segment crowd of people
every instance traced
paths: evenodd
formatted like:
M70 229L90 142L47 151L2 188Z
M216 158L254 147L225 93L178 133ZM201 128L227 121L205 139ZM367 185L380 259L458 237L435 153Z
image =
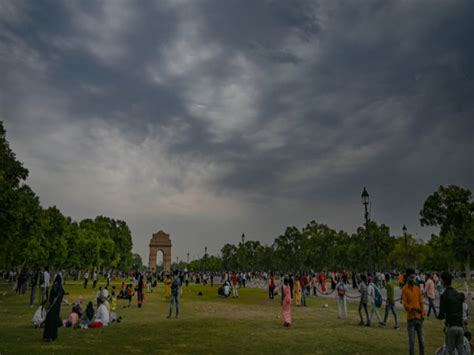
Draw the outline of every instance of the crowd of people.
M179 318L180 302L184 285L188 286L190 282L204 286L217 284L217 295L226 298L239 298L239 288L244 288L250 283L254 286L262 282L268 287L268 298L273 301L276 295L280 295L283 326L289 328L292 323L291 308L293 304L299 307L305 307L309 296L319 296L330 297L333 293L337 304L339 319L348 320L348 310L347 303L349 299L358 300L359 325L371 327L374 314L380 327L386 327L390 316L393 315L393 329L400 330L400 324L397 309L398 301L406 312L409 348L410 354L414 354L417 341L420 355L424 353L424 342L423 321L432 315L436 318L445 321L445 340L438 350L436 355L451 354L470 354L471 348L470 340L471 336L467 326L467 308L463 293L458 291L452 287L453 276L449 273L417 273L410 268L404 273L383 273L327 272L288 274L277 277L274 273L212 272L176 272L170 273L132 272L127 275L115 275L109 272L102 275L106 283L97 288L99 275L96 270L90 273L86 270L83 275L83 286L86 290L92 277L92 288L97 290L94 303L91 299L84 308L82 295L72 304L65 300L64 279L60 272L56 273L53 283L48 267L41 269L16 272L12 271L2 272L2 276L15 284L15 291L23 297L30 287L30 305L34 306L36 298L40 306L32 318L33 326L44 327L43 338L47 341L54 341L58 334L58 327L86 328L107 326L110 322L120 322L121 318L116 315L117 299L128 300L128 308L132 303L132 299L136 297L138 309L144 305L145 292L152 293L159 282L164 282L164 300L169 302L168 319L175 312L175 317ZM61 305L71 306L71 310L66 319L60 320ZM111 283L116 281L116 276L126 276L131 282L122 281L118 291ZM396 298L396 288L400 289L400 297ZM434 302L439 298L439 308ZM381 294L385 288L385 299Z
M420 274L408 268L405 272L398 275L377 273L359 274L352 273L353 286L359 293L358 315L360 320L359 325L370 327L375 314L379 326L386 327L389 314L393 314L394 322L394 329L400 329L395 296L395 287L399 287L401 291L401 296L399 300L407 315L407 323L409 350L410 355L415 353L415 341L417 340L420 354L424 354L424 339L423 324L425 317L429 317L432 311L435 318L445 321L444 331L445 341L437 351L437 355L451 354L466 355L471 354L471 334L468 329L468 309L463 292L458 292L452 285L453 276L448 272L443 272L440 277L436 274ZM288 327L292 324L291 307L293 303L297 306L306 306L306 297L310 295L313 288L313 295L317 297L317 292L323 295L328 295L334 292L338 308L338 318L347 320L347 301L349 289L347 272L341 273L317 273L309 275L304 273L295 276L291 275L282 275L281 296L281 313L284 327ZM275 277L271 275L268 282L269 298L273 300L275 292ZM439 309L435 306L436 292L440 295ZM383 320L378 309L382 307L385 301L385 310ZM331 292L326 288L327 280L327 276L331 284ZM382 297L381 288L386 288L386 299Z

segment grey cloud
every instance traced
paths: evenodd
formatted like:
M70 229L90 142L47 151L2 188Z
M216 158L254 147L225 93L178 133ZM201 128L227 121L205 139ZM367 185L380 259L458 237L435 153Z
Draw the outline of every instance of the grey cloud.
M30 170L30 182L46 204L56 204L75 219L102 213L123 218L131 224L137 250L145 256L147 239L154 230L163 228L175 235L176 252L184 259L187 249L200 250L206 243L212 252L244 231L268 243L289 225L301 225L314 218L350 232L363 221L359 201L361 187L367 186L373 198L373 217L398 229L404 222L424 237L430 233L420 229L416 218L424 198L441 184L457 183L473 189L472 140L474 105L474 46L469 35L474 32L473 5L469 2L422 1L418 2L262 1L131 2L69 3L25 1L0 6L0 63L2 72L0 118L6 121L10 141Z

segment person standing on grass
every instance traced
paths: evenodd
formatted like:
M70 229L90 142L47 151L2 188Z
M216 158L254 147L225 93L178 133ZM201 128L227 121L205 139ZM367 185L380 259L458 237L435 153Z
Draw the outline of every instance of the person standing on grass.
M398 322L397 313L394 296L394 291L395 287L394 283L390 281L390 274L386 272L385 277L385 284L387 295L386 305L385 309L384 320L382 326L386 326L389 311L391 311L394 316L395 322L395 326L393 327L397 330L400 329Z
M409 338L409 351L410 355L415 355L415 333L418 337L419 351L420 355L424 355L424 336L423 331L424 309L424 305L420 289L415 283L415 271L412 269L407 269L406 273L407 279L407 283L402 290L402 299L405 310L407 314L407 326Z
M270 273L269 283L268 287L269 291L269 299L273 300L274 298L274 297L275 279L273 273Z
M443 272L441 276L445 289L441 296L439 313L437 318L441 320L445 319L445 337L446 349L448 354L455 354L456 349L458 354L463 354L464 331L463 326L463 304L465 297L464 293L460 293L452 287L452 275L448 272Z
M361 273L360 279L361 277L361 281L359 285L360 299L358 310L359 316L360 316L360 320L359 325L363 325L370 326L370 323L367 303L368 305L368 293L367 286L366 281L367 283L367 279L366 275L362 274ZM363 317L361 312L362 308L364 309L366 316L366 322L364 323Z
M307 306L306 299L307 294L308 290L308 279L306 275L307 274L302 274L300 278L301 290L301 304L305 307Z
M169 300L171 297L171 285L172 281L169 273L166 273L166 276L163 282L164 283L165 299L165 300Z
M176 318L178 318L179 314L179 287L180 287L178 275L178 271L174 271L174 276L171 285L171 298L169 308L169 312L167 318L171 318L173 309L173 305L175 302L176 306Z
M347 309L346 294L348 291L348 289L344 282L342 281L340 277L338 277L337 282L335 288L336 292L335 292L338 305L338 319L340 319L343 317L346 321L347 319Z
M94 270L93 277L93 286L92 286L95 290L97 283L98 277L97 272L98 271Z
M57 274L52 288L49 296L48 303L47 313L45 322L45 326L43 335L43 339L46 341L52 342L56 340L58 335L58 326L60 322L60 315L61 305L64 293L64 290L62 286L62 278L60 274Z
M144 284L143 275L141 275L139 280L137 294L137 298L138 308L141 308L143 304L144 300Z
M432 309L434 314L435 318L437 318L437 314L435 304L434 306L435 292L435 286L431 273L426 274L425 289L425 296L428 300L428 307L427 318L429 318L431 311Z
M384 325L383 324L380 314L377 308L379 308L377 306L381 306L381 302L377 305L376 302L376 294L377 292L380 296L380 291L374 282L372 278L371 277L369 282L368 289L368 298L370 309L370 314L369 323L371 323L372 318L375 313L376 316L380 326Z
M238 280L237 276L235 272L233 272L231 277L232 285L233 298L238 298Z
M357 289L358 287L357 283L356 272L352 272L352 287L353 289Z
M291 293L289 285L289 280L286 276L283 281L283 285L281 287L281 300L282 314L283 322L284 320L283 326L288 327L291 325Z
M128 284L126 291L127 292L128 306L129 308L131 305L131 304L134 292L133 290L133 286L132 284Z
M326 280L326 276L325 272L321 272L319 275L319 279L321 284L321 290L324 295L326 295L328 294L327 289Z
M297 274L294 290L294 298L296 306L301 306L301 291L302 291L301 287L301 283L299 278Z
M291 299L295 298L294 297L294 281L293 276L291 273L289 276L288 283L289 283Z
M40 270L38 269L37 271L33 271L31 275L30 284L31 288L30 301L30 307L32 307L34 303L35 299L35 297L36 287L38 286L38 282Z
M87 269L86 272L84 274L84 282L83 286L85 290L87 287L89 277L89 273Z
M50 284L50 279L49 268L45 266L45 270L43 272L43 283L41 284L42 290L42 294L41 303L48 298L48 291Z
M317 296L317 279L316 275L313 275L311 279L311 284L313 291L313 296Z

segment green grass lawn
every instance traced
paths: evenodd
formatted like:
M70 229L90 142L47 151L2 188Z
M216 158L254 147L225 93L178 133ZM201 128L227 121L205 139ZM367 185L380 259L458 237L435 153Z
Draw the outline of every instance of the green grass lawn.
M266 353L289 354L302 353L325 354L408 354L408 338L406 328L406 314L400 311L401 327L399 331L393 330L393 318L389 318L388 328L358 326L357 304L349 303L349 321L337 320L337 306L334 299L310 298L307 307L293 307L293 325L289 328L282 327L279 299L268 300L266 291L258 289L239 289L239 299L218 299L216 287L192 285L185 289L181 302L180 319L166 319L168 304L164 301L162 284L151 294L146 294L144 308L138 309L134 298L131 308L123 308L127 301L118 300L117 314L123 317L124 322L97 329L80 329L60 328L58 340L53 344L42 342L42 329L34 329L30 323L35 309L28 306L29 292L24 299L11 292L11 286L4 283L0 285L0 354L60 354L90 353L111 354L140 353L196 353L219 354ZM433 354L443 341L441 322L432 318L424 322L426 354ZM72 302L81 294L86 301L95 299L95 292L91 289L84 290L79 283L69 282L64 289L71 294L65 298ZM65 319L72 306L62 306L61 316ZM204 296L197 295L200 290ZM330 306L323 309L325 303Z

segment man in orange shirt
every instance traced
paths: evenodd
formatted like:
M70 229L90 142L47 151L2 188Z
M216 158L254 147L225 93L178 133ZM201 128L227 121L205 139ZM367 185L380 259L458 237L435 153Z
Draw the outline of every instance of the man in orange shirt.
M407 283L402 290L402 299L405 310L407 314L407 324L409 339L409 351L410 355L415 355L415 333L418 338L419 350L419 355L424 355L424 340L423 331L424 309L423 300L420 289L414 282L415 276L415 271L412 269L407 269L406 273L407 279Z

